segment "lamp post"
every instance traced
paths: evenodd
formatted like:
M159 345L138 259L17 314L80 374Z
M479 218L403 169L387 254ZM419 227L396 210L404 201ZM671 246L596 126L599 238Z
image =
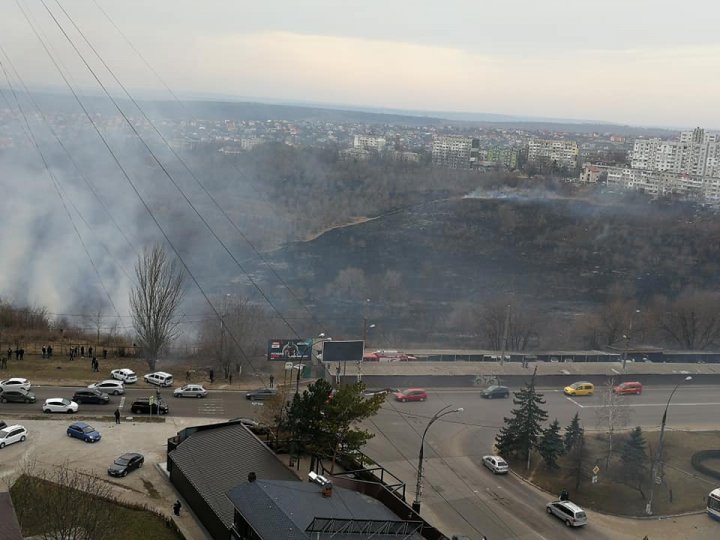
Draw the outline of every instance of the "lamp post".
M623 353L623 371L626 367L627 358L627 354L629 347L629 342L631 337L635 315L640 313L640 309L636 309L631 315L631 316L628 328L627 333L622 336L625 342Z
M460 408L448 410L452 405L449 405L439 410L430 420L425 429L422 436L417 471L417 480L415 498L414 502L412 504L412 510L419 514L420 510L422 497L423 477L424 442L425 437L431 425L440 418L446 415L456 413L462 413L464 409Z
M667 414L670 403L677 389L683 382L692 380L692 376L686 376L684 380L676 384L669 397L662 417L660 433L656 458L653 462L651 470L651 484L650 493L646 507L646 515L652 515L652 507L654 495L654 487L656 483L661 483L662 481L663 470L662 465L662 456L665 425L666 427ZM657 478L659 478L660 482L657 482ZM659 463L661 467L657 467Z

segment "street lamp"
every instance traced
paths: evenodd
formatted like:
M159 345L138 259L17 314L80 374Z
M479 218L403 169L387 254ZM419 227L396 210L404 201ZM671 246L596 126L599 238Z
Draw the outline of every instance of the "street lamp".
M454 413L461 413L465 410L462 408L447 410L453 405L449 405L439 410L430 420L425 429L422 436L417 471L417 479L415 499L412 505L412 510L419 514L421 505L422 495L424 447L424 439L431 425L440 418L446 415Z
M661 465L658 469L658 463L662 464L662 456L664 436L664 432L666 424L668 408L674 394L678 388L683 382L692 380L692 376L687 376L675 386L668 399L663 415L661 423L661 428L656 458L653 462L651 470L651 488L646 510L647 515L652 515L652 506L654 495L654 487L656 483L661 483L662 481L663 469ZM656 482L656 478L659 478L659 482Z
M627 354L631 337L635 315L640 313L640 309L636 309L631 315L629 326L626 334L622 335L625 342L625 346L623 352L623 371L626 367L627 358Z

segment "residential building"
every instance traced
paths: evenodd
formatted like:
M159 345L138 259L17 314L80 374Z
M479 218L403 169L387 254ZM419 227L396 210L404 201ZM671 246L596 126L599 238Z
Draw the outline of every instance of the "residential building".
M354 137L353 148L358 149L382 152L385 150L386 144L386 140L385 138L366 135L355 135Z
M360 148L356 148L351 148L343 149L338 151L338 158L342 161L366 161L371 159L375 153L371 151Z
M479 147L480 143L479 139L465 136L445 135L434 137L432 145L432 163L436 166L457 169L468 169L477 168L479 161Z
M720 142L716 133L706 133L701 127L693 130L681 133L679 140L669 141L656 138L640 140L636 140L633 148L631 164L631 168L657 171L666 171L697 176L720 177L720 167L718 166L720 157Z
M577 142L573 141L546 139L531 139L528 143L528 162L538 164L549 164L564 167L570 170L575 169L578 163L579 148Z
M480 151L479 158L480 164L484 166L498 166L513 169L517 168L520 152L518 148L514 147L490 147Z

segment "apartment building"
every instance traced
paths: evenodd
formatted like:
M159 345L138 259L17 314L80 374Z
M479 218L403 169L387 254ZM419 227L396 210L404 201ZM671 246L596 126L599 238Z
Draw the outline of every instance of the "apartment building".
M513 169L517 168L520 153L518 148L510 147L492 147L480 150L479 157L480 163L485 166L501 166L509 169Z
M465 136L444 136L434 136L432 147L432 163L436 166L457 169L472 169L478 167L479 157L479 147L480 143L479 139Z
M565 167L569 169L574 169L577 167L579 151L578 145L575 141L536 139L531 139L528 143L528 162L539 164L555 164L560 167Z
M701 127L693 130L681 133L679 140L667 141L656 138L636 141L633 148L631 164L631 168L657 171L666 171L681 174L699 176L720 177L720 142L716 133L706 133Z
M642 169L611 167L606 169L607 173L606 184L615 185L625 189L641 191L653 196L679 195L685 198L702 199L708 202L716 203L720 202L720 178L706 177L668 171L654 171Z
M354 137L353 148L363 150L382 152L385 150L386 144L386 139L382 137L378 137L366 135L355 135Z

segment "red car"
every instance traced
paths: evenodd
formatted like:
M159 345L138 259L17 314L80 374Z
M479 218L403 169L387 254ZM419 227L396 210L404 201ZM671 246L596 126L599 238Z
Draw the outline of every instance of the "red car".
M617 395L636 394L638 395L642 393L643 385L639 382L623 382L612 389Z
M427 394L424 389L416 388L412 388L402 391L396 392L393 394L396 400L401 402L412 401L425 401L427 398Z

